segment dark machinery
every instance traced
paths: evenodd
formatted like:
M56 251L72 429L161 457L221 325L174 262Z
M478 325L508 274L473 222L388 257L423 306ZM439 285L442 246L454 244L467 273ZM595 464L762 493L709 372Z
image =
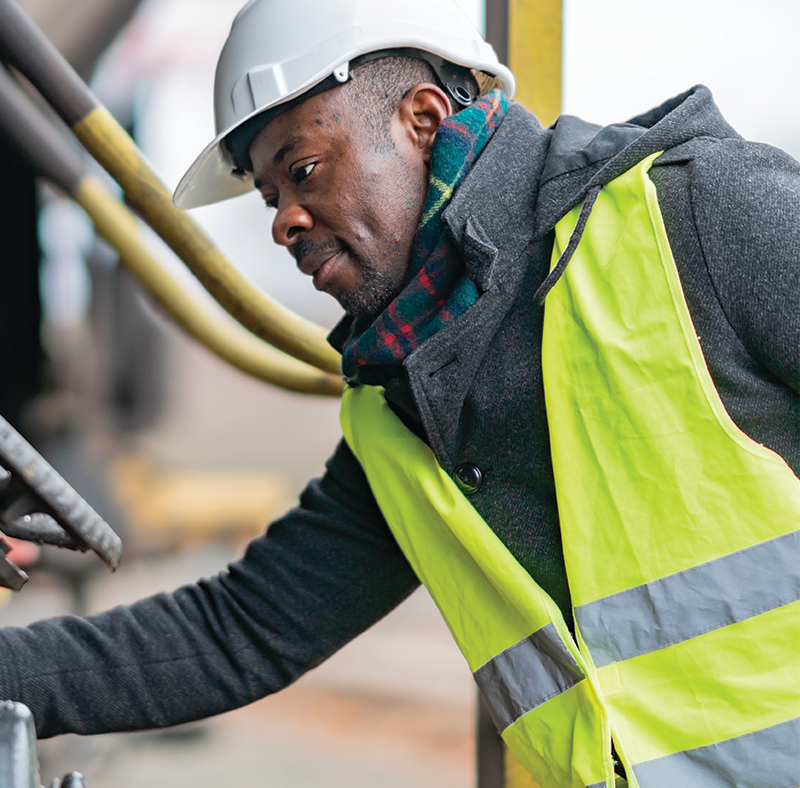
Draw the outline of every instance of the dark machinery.
M6 701L0 703L0 784L5 788L41 788L35 731L31 712L23 704ZM60 779L55 779L48 788L86 788L85 780L78 772L71 772Z

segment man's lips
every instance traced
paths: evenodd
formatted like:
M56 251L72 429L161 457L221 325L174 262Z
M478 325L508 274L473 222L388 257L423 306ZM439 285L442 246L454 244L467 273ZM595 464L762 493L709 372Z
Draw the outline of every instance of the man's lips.
M314 274L313 281L314 285L317 290L323 290L333 271L337 266L342 257L344 252L340 249L335 252L318 267Z
M332 271L336 266L343 253L342 248L336 248L307 254L299 258L297 261L298 268L305 274L313 277L313 282L316 289L322 290L326 281Z

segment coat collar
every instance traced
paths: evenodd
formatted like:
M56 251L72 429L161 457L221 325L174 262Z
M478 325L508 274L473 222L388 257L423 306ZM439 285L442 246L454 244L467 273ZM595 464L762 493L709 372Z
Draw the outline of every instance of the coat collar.
M551 131L543 129L537 118L521 104L513 103L488 144L442 214L442 219L463 256L469 277L475 284L480 295L502 279L509 264L517 259L530 241L532 210L536 200L539 181L546 157ZM347 316L331 331L328 340L340 353L352 329L353 319Z
M443 219L462 255L469 276L477 286L479 298L467 311L439 331L405 359L403 365L429 444L444 469L451 471L457 453L459 420L463 404L487 354L500 323L513 302L528 265L520 261L530 246L539 182L546 157L551 132L542 128L537 119L520 104L511 107L489 143L443 213Z
M698 85L627 122L601 127L570 116L561 116L551 128L543 129L537 118L520 104L513 104L485 150L443 214L443 220L463 253L468 273L480 292L485 292L532 240L543 238L567 212L580 202L591 187L609 182L653 152L668 149L699 136L725 138L738 136L719 113L708 88ZM340 351L353 322L346 318L331 334L330 341Z
M552 132L543 128L536 117L520 104L513 104L471 172L454 195L442 218L464 258L468 274L481 294L503 278L507 266L518 258L530 241L532 232L532 217Z

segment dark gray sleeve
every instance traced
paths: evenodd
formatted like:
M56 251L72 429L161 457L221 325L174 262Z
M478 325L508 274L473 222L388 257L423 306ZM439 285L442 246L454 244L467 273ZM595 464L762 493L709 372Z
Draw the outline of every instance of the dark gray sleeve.
M32 711L41 737L67 732L85 734L164 727L232 710L283 688L385 615L417 587L418 581L395 542L378 509L362 471L344 441L330 460L324 478L311 482L301 497L300 506L272 524L264 536L251 541L243 558L216 577L89 618L63 617L0 632L0 696L24 702Z
M651 171L689 309L711 374L728 413L744 433L780 454L796 472L800 473L800 232L800 164L786 154L769 146L737 140L698 139L665 153Z

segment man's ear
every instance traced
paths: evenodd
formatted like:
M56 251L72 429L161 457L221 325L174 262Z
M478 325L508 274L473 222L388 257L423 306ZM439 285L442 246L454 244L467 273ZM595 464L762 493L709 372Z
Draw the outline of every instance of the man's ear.
M426 164L430 162L430 153L438 130L443 120L452 113L450 102L443 90L431 83L420 83L415 86L407 93L398 109L398 118L405 132L420 151Z

